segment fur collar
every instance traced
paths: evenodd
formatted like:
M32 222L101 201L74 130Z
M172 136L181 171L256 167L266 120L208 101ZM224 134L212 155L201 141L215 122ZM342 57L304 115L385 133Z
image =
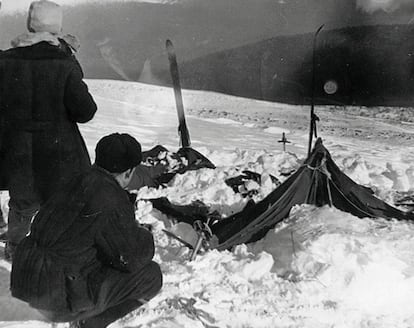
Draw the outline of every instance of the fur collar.
M69 35L53 34L49 32L27 32L20 35L11 41L12 48L28 47L37 44L41 42L46 42L54 46L60 47L62 40L69 46L72 52L76 52L80 48L79 42L75 36Z

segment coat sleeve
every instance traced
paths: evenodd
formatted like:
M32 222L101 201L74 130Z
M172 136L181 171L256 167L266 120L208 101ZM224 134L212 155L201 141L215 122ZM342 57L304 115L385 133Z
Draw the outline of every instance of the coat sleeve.
M154 240L151 232L144 228L140 227L134 216L131 217L128 213L122 213L115 211L107 217L101 230L97 233L96 242L98 252L98 256L103 263L121 271L128 272L134 271L145 265L152 260L154 253Z
M66 83L64 99L65 106L68 112L68 115L71 120L75 122L84 123L92 119L94 115L97 110L96 104L88 90L87 86L83 80L83 73L79 64L74 58L73 61L73 67L69 75Z

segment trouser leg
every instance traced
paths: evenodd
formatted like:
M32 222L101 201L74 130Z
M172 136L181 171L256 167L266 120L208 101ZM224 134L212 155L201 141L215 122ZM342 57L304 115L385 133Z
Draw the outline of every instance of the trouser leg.
M156 262L151 262L136 273L126 273L112 272L103 283L100 289L98 298L97 307L101 309L100 313L83 320L83 327L88 328L92 327L97 328L105 328L111 323L121 318L143 304L140 300L148 301L158 293L162 286L162 274L159 266Z
M96 292L96 306L91 310L75 313L71 312L61 313L56 313L45 311L40 312L52 321L58 322L75 321L79 322L79 327L90 328L104 328L113 322L121 318L130 312L142 305L142 301L148 301L158 293L162 286L162 274L159 265L154 262L150 262L139 270L131 273L123 273L113 269L109 269L100 287Z
M137 300L127 300L120 304L112 307L108 309L102 313L96 316L83 320L80 326L83 328L104 328L113 322L123 317L134 310L140 307L143 303Z

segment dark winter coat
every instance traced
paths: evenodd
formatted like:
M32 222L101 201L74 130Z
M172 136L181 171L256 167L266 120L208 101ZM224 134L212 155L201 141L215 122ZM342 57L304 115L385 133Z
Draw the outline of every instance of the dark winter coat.
M59 47L51 45L46 42L41 42L31 46L14 48L0 53L0 182L2 189L8 189L11 176L19 175L28 183L33 182L36 191L40 194L41 200L45 200L56 188L58 184L64 183L74 175L89 167L90 161L85 144L78 129L77 122L82 123L91 120L97 109L96 105L83 80L83 74L78 62L67 47Z
M92 308L101 283L105 277L106 271L110 268L124 272L134 272L150 262L154 254L154 244L152 234L137 223L133 204L129 200L128 195L111 175L102 169L93 166L89 171L76 177L60 191L46 202L34 219L29 236L25 237L18 247L14 256L11 277L11 291L13 296L25 301L35 308L58 312L72 311L77 312Z

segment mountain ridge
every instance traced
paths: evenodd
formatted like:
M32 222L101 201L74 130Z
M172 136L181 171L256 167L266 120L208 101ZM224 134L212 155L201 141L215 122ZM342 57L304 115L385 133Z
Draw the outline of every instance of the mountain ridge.
M164 45L166 39L172 39L180 55L179 60L187 61L207 54L259 41L280 35L291 35L312 32L323 23L330 28L347 26L400 23L407 22L412 15L403 11L388 13L379 11L374 14L369 14L357 9L356 0L333 0L328 2L320 0L292 0L288 1L262 0L251 1L247 0L197 0L191 1L168 2L168 4L139 2L84 3L74 6L64 7L64 32L76 35L80 40L81 48L77 56L83 67L86 77L122 79L126 76L130 79L137 80L146 61L151 61L153 69L166 68ZM0 49L7 49L10 45L10 40L26 30L26 14L6 15L2 13L0 21ZM125 73L120 75L120 69Z

